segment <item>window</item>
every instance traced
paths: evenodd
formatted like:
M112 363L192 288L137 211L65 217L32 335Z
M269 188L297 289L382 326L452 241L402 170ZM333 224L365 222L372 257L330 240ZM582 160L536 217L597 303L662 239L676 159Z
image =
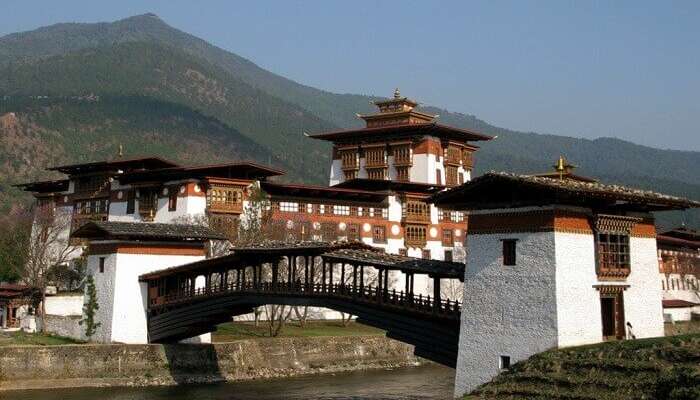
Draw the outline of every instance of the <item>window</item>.
M409 182L409 168L407 167L396 167L397 175L397 181Z
M446 166L446 185L449 186L454 186L458 184L458 167L456 166Z
M394 164L398 165L405 164L411 164L411 150L409 145L401 145L393 147Z
M509 369L511 365L511 360L510 356L505 355L501 355L500 357L499 364L499 368L502 369Z
M347 227L347 236L349 241L359 241L360 239L360 228L359 224L348 224Z
M421 225L407 225L405 229L405 241L407 245L415 247L422 247L426 242L426 227Z
M405 248L400 248L399 251L399 255L403 256L407 256L407 249Z
M430 222L430 217L428 205L422 201L412 200L408 199L403 205L403 216L407 221L424 222Z
M422 252L422 258L427 260L431 259L431 251L428 249L423 249Z
M177 207L177 203L178 193L176 188L171 188L169 192L169 194L168 207L169 211L176 211Z
M307 206L307 213L312 214L314 213L314 205L310 203L308 203Z
M452 229L443 229L442 244L445 246L451 247L453 244L453 233Z
M333 222L321 222L321 235L324 241L334 241L338 239L338 225Z
M442 185L442 174L440 169L436 169L436 184L438 185Z
M280 202L279 204L279 208L281 212L298 212L299 206L299 204L295 202Z
M381 211L381 217L384 219L388 219L388 209L386 208L382 208Z
M460 172L458 175L459 179L459 183L460 185L464 183L464 174Z
M336 215L350 215L350 206L337 205L333 205L333 213Z
M444 253L444 261L452 262L453 260L453 251L451 250L445 250Z
M99 273L104 273L105 267L105 257L100 257L99 260Z
M384 180L386 177L386 169L382 168L378 168L374 169L367 169L368 179L377 180Z
M625 277L629 275L630 267L629 236L625 234L615 233L597 233L596 237L597 245L598 274L613 277Z
M373 242L376 243L386 243L386 228L383 226L373 226Z
M512 266L516 265L516 247L517 239L505 239L502 241L503 249L503 265Z
M386 164L384 148L373 148L371 149L366 149L365 152L366 165L369 167L374 166L382 166ZM380 179L378 178L369 178L372 179Z

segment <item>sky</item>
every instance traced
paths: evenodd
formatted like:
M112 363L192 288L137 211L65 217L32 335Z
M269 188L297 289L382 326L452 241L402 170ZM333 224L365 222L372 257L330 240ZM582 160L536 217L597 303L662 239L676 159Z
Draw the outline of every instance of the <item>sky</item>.
M615 137L654 147L700 151L700 129L695 121L700 113L700 1L478 1L252 1L161 1L123 0L106 2L69 0L61 1L4 0L0 21L0 36L61 22L91 22L110 21L153 11L167 23L253 61L264 68L304 84L333 92L390 96L398 86L403 94L426 104L473 115L497 126L517 130L588 138Z

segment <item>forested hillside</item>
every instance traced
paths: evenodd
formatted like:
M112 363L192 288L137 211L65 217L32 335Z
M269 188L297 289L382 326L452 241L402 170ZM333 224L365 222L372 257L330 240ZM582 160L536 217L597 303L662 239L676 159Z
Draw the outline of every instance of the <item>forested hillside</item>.
M174 135L173 144L180 143L182 137L208 144L215 137L228 148L216 143L202 160L248 158L279 165L290 171L290 178L316 183L326 183L330 148L323 143L305 138L302 133L360 126L355 113L372 112L371 96L331 93L300 84L260 68L250 61L169 26L155 15L145 14L110 23L84 24L59 24L0 38L0 91L1 115L14 111L20 121L34 121L40 113L39 103L17 102L29 96L49 97L35 100L56 102L48 108L53 109L72 97L99 96L100 101L81 103L81 107L104 107L105 113L117 112L113 99L129 98L181 107L182 111L221 125L214 135L191 129L164 129L150 146L140 148L173 158L194 156L171 148L166 137ZM483 144L477 155L476 173L494 169L524 172L546 171L559 155L563 154L581 167L579 172L613 182L700 198L700 153L654 149L611 138L591 140L513 131L493 126L475 117L424 105L422 109L439 115L441 123L477 130L499 138ZM115 143L112 139L93 144L94 152L83 151L87 142L80 137L91 137L91 128L127 143L142 143L143 129L132 126L117 134L111 117L84 123L85 115L72 116L77 110L67 106L60 118L74 123L59 125L52 118L33 123L32 128L60 137L71 150L50 151L28 167L31 171L5 176L5 170L20 170L26 156L10 146L4 155L2 173L0 191L13 192L5 184L34 174L57 158L78 161L113 152ZM668 223L687 222L698 224L700 213L693 211L664 218ZM121 119L147 118L146 111L120 109ZM15 141L33 143L32 148L45 143L45 139L21 135ZM157 117L148 123L159 123ZM247 150L255 144L256 150ZM184 116L180 123L187 124Z

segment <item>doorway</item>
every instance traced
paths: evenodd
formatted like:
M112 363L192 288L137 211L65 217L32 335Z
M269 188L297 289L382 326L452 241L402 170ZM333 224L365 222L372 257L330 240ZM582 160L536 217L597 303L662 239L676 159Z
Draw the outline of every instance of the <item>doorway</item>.
M619 292L620 293L611 293L601 294L601 308L602 330L603 340L625 339L625 321L624 316L623 293Z

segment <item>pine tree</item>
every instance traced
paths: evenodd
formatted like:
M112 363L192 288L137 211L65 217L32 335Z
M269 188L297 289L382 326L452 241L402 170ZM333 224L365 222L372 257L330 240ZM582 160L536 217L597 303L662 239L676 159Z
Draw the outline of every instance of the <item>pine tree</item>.
M97 329L102 324L99 322L94 322L95 312L100 309L97 301L96 290L93 277L88 274L86 282L86 288L87 302L84 304L83 309L84 318L79 321L80 326L81 325L85 324L85 336L89 339L94 335Z

